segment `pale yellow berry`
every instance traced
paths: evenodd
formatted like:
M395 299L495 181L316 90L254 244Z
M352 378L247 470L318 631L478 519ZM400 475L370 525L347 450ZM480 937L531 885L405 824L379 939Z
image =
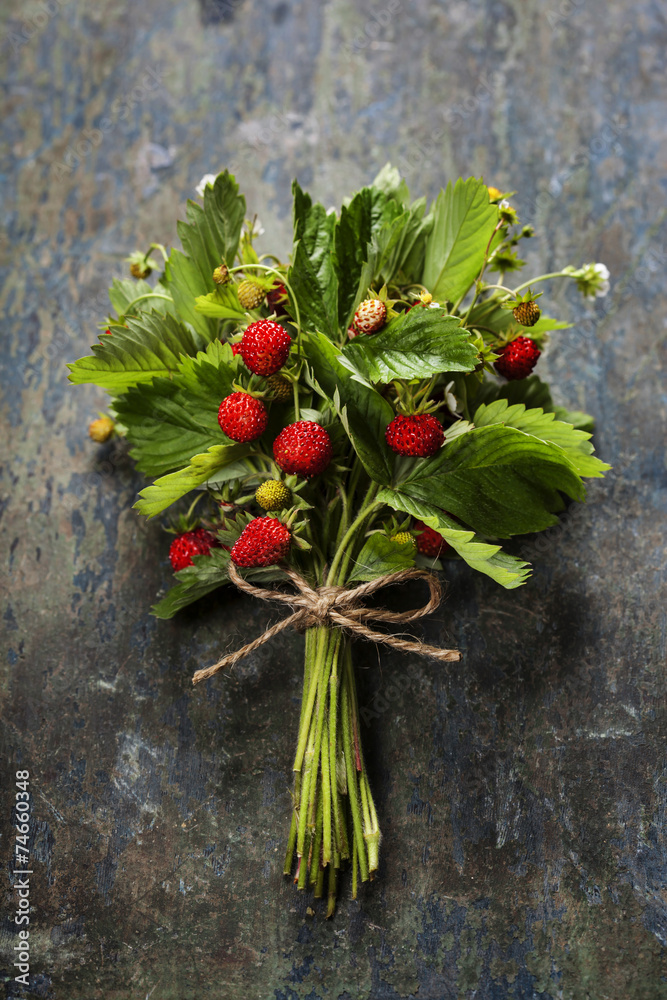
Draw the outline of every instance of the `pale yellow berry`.
M88 429L89 435L92 440L98 443L104 443L113 435L115 427L114 421L106 415L91 422Z

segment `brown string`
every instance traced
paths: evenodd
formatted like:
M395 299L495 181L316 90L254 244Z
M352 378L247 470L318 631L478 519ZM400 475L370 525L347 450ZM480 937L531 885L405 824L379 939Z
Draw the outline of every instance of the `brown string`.
M445 661L458 661L462 657L459 651L439 648L417 641L410 641L391 634L373 631L363 622L371 620L393 623L409 622L429 614L438 607L442 599L442 588L437 578L426 570L412 568L385 575L351 589L337 586L323 586L313 590L303 577L287 567L281 567L297 589L297 593L290 594L258 587L243 579L234 564L229 562L229 575L232 582L242 591L265 600L277 600L295 609L291 615L269 628L259 637L205 669L198 670L193 677L194 685L225 668L232 666L286 628L302 629L321 624L333 625L374 642L387 644L393 648ZM366 608L361 603L367 596L387 586L408 581L422 578L429 586L430 598L422 608L402 612Z

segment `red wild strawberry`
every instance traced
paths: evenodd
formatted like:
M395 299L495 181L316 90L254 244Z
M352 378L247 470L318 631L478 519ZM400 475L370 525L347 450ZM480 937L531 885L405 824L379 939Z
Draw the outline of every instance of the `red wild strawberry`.
M348 333L348 339L352 340L358 336L359 336L360 332L355 326L354 323L348 327L347 335Z
M221 545L212 534L203 528L198 528L179 535L172 541L169 552L169 556L173 570L177 572L193 564L192 560L193 556L210 554L210 549Z
M502 348L500 357L494 364L498 373L509 380L517 380L525 378L530 375L541 353L532 339L524 336L519 336Z
M426 556L433 558L438 558L449 548L448 544L438 532L423 523L422 521L416 520L413 527L419 532L416 537L416 543L418 552Z
M387 307L384 301L377 299L367 299L360 304L354 316L354 325L358 331L369 335L375 333L384 325L387 315Z
M437 419L431 414L424 414L402 415L398 414L388 425L385 432L386 441L391 449L401 455L426 457L434 454L441 446L444 440L443 428Z
M327 431L316 422L305 420L300 420L284 428L274 441L273 452L276 463L286 473L310 477L323 472L328 466L332 457L332 445Z
M239 354L241 350L241 342L237 342L235 343L231 343L230 345L232 350L233 356L235 356Z
M259 320L249 325L244 332L241 342L240 352L246 365L253 373L265 376L273 374L283 367L288 358L291 342L290 336L281 325L270 320Z
M247 526L231 549L231 559L238 567L257 567L274 565L282 560L288 555L291 538L291 534L288 528L275 518L267 516L253 519Z
M225 434L234 441L243 443L255 440L263 433L267 426L268 416L266 409L262 401L244 392L239 391L232 394L224 399L219 407L218 418L219 425Z

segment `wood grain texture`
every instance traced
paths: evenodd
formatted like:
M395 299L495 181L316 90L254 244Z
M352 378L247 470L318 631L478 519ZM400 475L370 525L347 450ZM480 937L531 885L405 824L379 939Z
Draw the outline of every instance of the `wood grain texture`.
M380 0L370 3L255 0L45 2L3 9L1 43L6 67L2 168L6 227L0 248L2 271L4 465L0 527L5 577L2 758L3 960L5 995L80 1000L240 998L646 1000L667 997L665 623L665 318L666 21L663 4L622 0ZM191 690L191 673L275 622L275 610L228 592L169 622L152 620L147 609L169 578L166 535L130 510L140 484L121 446L92 446L85 428L105 400L96 390L66 385L65 361L86 352L106 307L106 289L127 251L155 240L172 244L185 202L203 173L233 166L266 229L264 248L289 245L291 177L329 206L374 175L388 158L403 168L415 193L433 195L449 178L475 173L510 191L523 220L538 228L528 252L532 270L602 259L613 273L610 297L586 308L572 290L548 289L540 303L576 322L555 338L539 369L558 383L558 400L596 415L598 451L615 469L546 536L516 543L537 568L528 586L512 594L452 562L447 604L423 629L426 641L460 647L463 663L443 666L359 644L356 649L366 722L364 737L384 834L381 876L353 903L344 896L333 923L280 876L290 805L288 783L299 705L301 637L284 634L223 677ZM30 768L34 793L31 993L10 986L13 938L10 871L12 781L16 767Z

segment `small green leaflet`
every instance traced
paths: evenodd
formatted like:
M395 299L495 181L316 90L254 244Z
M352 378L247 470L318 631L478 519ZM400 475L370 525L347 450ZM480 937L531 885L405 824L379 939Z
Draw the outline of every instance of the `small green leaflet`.
M215 341L195 358L183 358L178 372L171 379L155 378L152 383L131 388L116 401L114 408L127 433L128 440L132 445L131 454L139 470L150 476L159 476L188 465L190 458L216 444L229 443L220 429L217 418L218 409L223 398L231 393L233 380L239 365L232 356L230 347Z
M448 511L480 533L492 537L505 537L542 530L558 522L555 514L564 508L561 492L578 501L586 497L583 484L563 451L554 445L510 427L494 425L474 428L443 447L434 457L418 463L408 477L396 487L402 493Z
M100 386L113 395L123 393L131 386L150 381L157 376L170 374L178 369L183 355L193 355L206 346L211 338L200 336L170 315L163 316L156 313L144 313L136 317L127 317L128 329L114 326L112 336L102 335L99 343L92 346L93 356L83 358L69 365L71 372L69 378L74 384L93 383Z
M229 552L219 548L212 548L209 555L201 555L193 557L193 564L187 567L176 574L177 583L169 591L166 596L151 609L155 616L162 619L172 618L177 612L224 584L228 581Z
M413 567L415 563L416 548L412 542L397 543L381 532L377 532L370 535L354 563L353 570L348 578L348 582L358 581L363 582L373 580L380 576Z
M385 224L391 222L402 214L402 208L395 200L379 189L366 187L360 190L347 205L342 207L339 221L335 231L335 259L338 278L338 323L347 330L360 297L360 282L365 265L369 258L369 245Z
M213 187L206 186L204 193L204 207L190 200L186 209L187 221L178 223L177 230L185 252L172 249L166 270L169 290L181 316L205 337L215 327L209 318L195 309L195 300L213 290L212 272L224 259L231 267L237 249L246 209L245 199L240 193L235 179L226 171L217 177Z
M293 186L294 206L293 210L294 230L294 241L292 265L288 273L288 282L296 298L302 324L308 329L319 329L335 339L338 335L337 312L337 277L334 266L333 250L336 221L335 213L328 214L320 203L313 204L310 196L294 181Z
M447 316L444 310L417 307L393 321L372 337L358 336L344 348L344 353L370 382L389 382L395 378L423 378L443 372L468 372L474 369L479 359L477 350L470 341L470 336L458 317Z
M210 477L227 465L235 462L249 454L251 446L243 444L223 445L212 446L207 452L193 456L188 467L162 477L141 491L138 499L134 506L139 512L149 517L154 517L193 489L207 482Z
M109 300L118 317L124 317L130 305L136 302L137 307L132 313L156 312L176 314L175 306L166 289L160 283L154 288L144 280L128 279L121 279L115 278L109 290ZM137 302L139 298L142 302Z
M407 182L401 176L400 171L389 162L384 165L372 182L371 188L378 190L388 197L394 199L401 207L406 207L409 202L409 193Z
M231 267L237 250L246 210L245 197L239 193L239 187L232 175L225 171L218 175L213 185L204 187L203 207L196 202L188 201L186 212L188 222L180 222L178 229L185 253L198 263L202 275L210 280L212 272L223 260Z
M554 412L545 412L542 408L529 409L523 404L508 405L507 399L499 399L492 403L480 406L475 413L473 420L476 427L488 426L498 424L519 429L544 441L549 441L561 448L580 477L599 478L612 467L593 456L594 447L590 442L591 434L574 428L571 424L557 420Z
M454 186L449 182L446 190L438 196L434 209L434 222L427 244L422 282L438 301L449 301L456 304L463 298L480 272L485 252L499 218L498 208L489 201L488 191L482 180L470 178L465 181L459 179Z
M592 416L578 411L570 411L554 404L549 388L537 375L532 375L525 379L512 381L502 384L490 381L486 382L480 386L475 399L475 404L487 403L498 398L507 399L509 405L524 403L527 408L541 407L545 412L553 412L558 420L571 424L577 429L592 434L594 430L594 421Z
M237 288L236 284L229 284L219 287L214 291L204 295L196 296L194 309L199 313L210 318L235 320L242 321L246 320L246 314L238 299Z
M322 334L314 334L308 338L307 355L312 367L317 390L325 399L332 400L356 452L369 475L379 484L387 484L392 480L393 456L386 444L384 434L386 427L394 415L393 408L375 389L354 377L341 362L339 350Z
M505 553L498 545L486 543L478 539L474 532L464 529L443 511L434 505L415 500L397 490L383 489L378 493L378 500L387 504L396 510L409 514L438 531L457 553L473 568L487 575L507 589L513 589L525 583L531 572L531 565Z

